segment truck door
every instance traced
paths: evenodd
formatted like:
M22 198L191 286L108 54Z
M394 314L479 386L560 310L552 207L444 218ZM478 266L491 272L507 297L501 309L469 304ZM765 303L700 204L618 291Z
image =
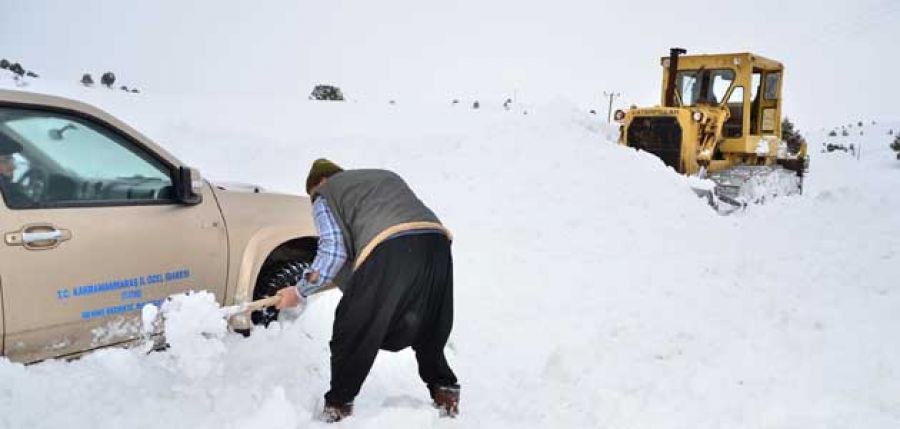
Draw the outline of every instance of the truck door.
M94 118L43 108L0 106L0 136L17 149L15 171L0 178L4 203L0 209L0 277L2 284L6 355L15 360L30 361L78 352L135 338L139 333L140 309L148 303L157 303L170 294L193 289L211 290L222 302L226 277L226 235L220 211L208 186L203 190L201 204L181 205L173 198L175 168L132 137Z
M4 355L4 342L5 336L3 310L3 287L2 278L0 278L0 356Z

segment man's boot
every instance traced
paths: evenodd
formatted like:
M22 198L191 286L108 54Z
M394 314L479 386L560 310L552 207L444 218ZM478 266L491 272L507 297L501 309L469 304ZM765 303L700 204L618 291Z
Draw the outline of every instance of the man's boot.
M320 416L320 420L327 423L334 423L352 415L353 408L353 404L349 403L341 405L330 405L326 403Z
M459 413L460 386L458 385L447 386L429 385L428 387L431 397L433 400L433 406L439 410L441 417L446 417L455 418Z

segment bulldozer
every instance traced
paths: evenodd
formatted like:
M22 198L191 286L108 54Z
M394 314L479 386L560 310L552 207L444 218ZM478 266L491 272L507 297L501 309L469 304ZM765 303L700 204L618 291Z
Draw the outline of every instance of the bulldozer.
M615 111L614 118L620 125L619 144L651 153L679 173L703 180L691 180L692 188L719 211L727 213L776 196L801 193L804 176L809 166L806 143L800 137L783 142L781 135L783 65L776 61L750 53L702 55L687 55L683 48L671 48L669 56L660 59L663 70L661 106L642 108L633 106L629 109Z

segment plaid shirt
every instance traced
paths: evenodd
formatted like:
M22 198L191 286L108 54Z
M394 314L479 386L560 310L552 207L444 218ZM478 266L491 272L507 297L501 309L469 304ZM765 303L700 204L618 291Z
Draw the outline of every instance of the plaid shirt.
M320 196L313 201L313 212L314 220L319 236L317 253L309 270L319 272L319 276L316 282L310 282L303 278L296 286L300 294L305 297L314 293L332 281L346 261L348 256L344 244L343 236L339 226L325 199Z

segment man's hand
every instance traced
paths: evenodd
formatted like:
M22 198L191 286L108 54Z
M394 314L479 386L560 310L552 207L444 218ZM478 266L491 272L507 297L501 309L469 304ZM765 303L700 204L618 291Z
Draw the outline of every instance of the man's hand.
M305 274L305 277L308 282L313 283L317 283L319 278L319 272L317 271L309 271L309 272Z
M298 289L292 285L279 290L276 295L282 297L276 306L276 309L281 310L305 305L306 299L300 295Z

